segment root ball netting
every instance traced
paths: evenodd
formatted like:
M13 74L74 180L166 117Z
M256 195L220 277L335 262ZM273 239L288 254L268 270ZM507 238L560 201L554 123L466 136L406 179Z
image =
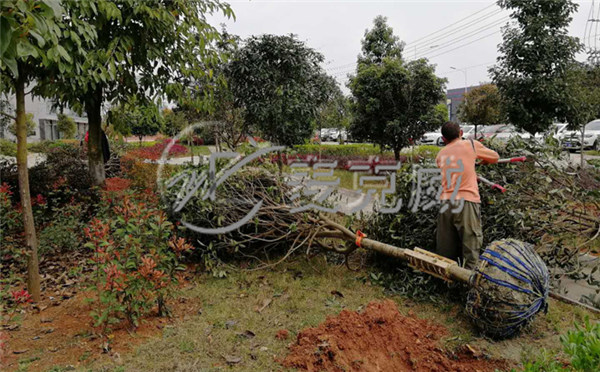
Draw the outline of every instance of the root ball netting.
M536 253L531 244L512 239L505 239L491 243L482 254L478 265L470 279L472 288L469 292L466 307L466 311L480 329L489 336L496 338L505 338L513 335L530 322L538 311L547 311L547 299L549 291L549 275L545 264Z

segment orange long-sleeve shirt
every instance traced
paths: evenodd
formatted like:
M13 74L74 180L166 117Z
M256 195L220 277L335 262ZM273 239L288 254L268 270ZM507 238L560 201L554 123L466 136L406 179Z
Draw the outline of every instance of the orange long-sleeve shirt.
M458 200L462 199L476 203L481 203L478 187L475 169L475 163L478 158L489 163L496 163L499 158L498 153L486 147L478 141L474 141L457 139L444 147L437 155L436 162L442 173L442 193L440 199L445 200L452 199L452 195L455 191L459 177L461 177L456 196L454 198ZM461 167L459 161L462 162L463 171L458 171Z

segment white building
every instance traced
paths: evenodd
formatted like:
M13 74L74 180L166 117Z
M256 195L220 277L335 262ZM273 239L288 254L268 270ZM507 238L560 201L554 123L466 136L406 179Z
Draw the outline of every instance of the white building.
M58 120L57 115L57 110L53 107L54 101L38 97L34 97L30 94L25 96L25 112L33 114L33 120L36 125L35 133L28 137L28 142L35 142L43 140L54 140L62 138L61 134L58 130L57 125ZM62 112L71 117L75 122L77 126L76 139L82 139L85 135L88 129L88 121L86 117L79 117L76 113L66 107ZM0 133L0 138L4 138L15 141L15 137L5 128L4 133ZM8 102L10 103L13 115L16 107L16 96L8 96Z

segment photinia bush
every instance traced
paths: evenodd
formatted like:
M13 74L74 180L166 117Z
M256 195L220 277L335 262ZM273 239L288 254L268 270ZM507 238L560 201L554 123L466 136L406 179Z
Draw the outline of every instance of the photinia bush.
M129 193L116 202L111 201L114 206L104 219L94 219L84 231L88 241L85 246L94 251L93 261L96 267L93 287L98 294L94 302L94 309L91 314L96 326L106 331L110 325L125 319L134 327L138 326L140 318L150 313L155 307L159 317L168 313L165 302L171 295L177 280L177 273L184 269L180 262L182 255L194 248L183 239L176 236L173 224L167 220L166 214Z

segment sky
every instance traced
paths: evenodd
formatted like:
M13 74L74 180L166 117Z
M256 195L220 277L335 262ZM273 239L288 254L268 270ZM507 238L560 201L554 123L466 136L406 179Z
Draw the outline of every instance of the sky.
M404 58L427 57L436 67L436 75L448 78L447 89L457 88L474 85L490 81L487 70L495 61L498 55L498 44L502 42L501 29L507 22L508 12L501 10L492 0L470 1L442 0L429 1L325 0L262 0L229 0L236 16L235 20L213 15L208 19L212 25L226 24L228 31L244 38L254 35L267 34L294 34L312 48L325 56L324 69L338 80L345 93L349 92L345 86L348 74L354 71L357 56L360 52L362 38L366 29L371 28L373 20L377 15L384 15L397 36L405 43ZM572 36L583 38L592 5L590 1L577 1L579 7L568 30ZM600 11L600 0L595 0L594 14ZM585 59L584 55L579 55L580 60ZM600 40L596 42L600 49ZM600 35L600 25L597 30Z

